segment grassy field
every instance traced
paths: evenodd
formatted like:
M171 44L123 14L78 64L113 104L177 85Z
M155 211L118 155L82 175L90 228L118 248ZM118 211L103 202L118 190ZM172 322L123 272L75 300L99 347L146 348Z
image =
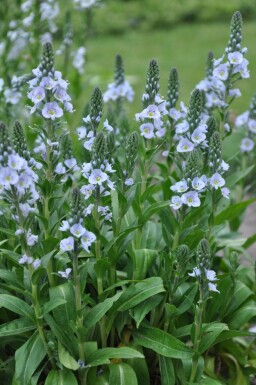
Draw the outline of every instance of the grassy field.
M166 87L170 69L175 66L178 70L180 77L180 94L183 101L187 103L191 92L199 81L205 76L205 64L208 53L211 49L217 57L221 57L229 37L229 25L220 23L214 24L189 24L165 31L140 32L134 31L118 36L93 37L87 44L87 61L85 73L82 81L83 93L79 100L74 100L75 109L80 111L89 99L94 87L98 85L104 93L108 83L113 80L113 71L115 56L118 53L122 55L124 62L126 75L134 87L135 93L135 100L129 108L132 116L141 109L141 96L144 91L146 74L149 61L153 58L157 60L160 68L161 86L161 94L166 95ZM242 80L239 85L244 96L234 103L232 107L238 114L246 109L256 88L256 72L255 63L256 59L255 38L256 28L254 23L248 22L244 24L243 35L243 46L248 47L248 58L250 62L251 78ZM80 118L81 114L75 113L71 124L77 125L81 124Z

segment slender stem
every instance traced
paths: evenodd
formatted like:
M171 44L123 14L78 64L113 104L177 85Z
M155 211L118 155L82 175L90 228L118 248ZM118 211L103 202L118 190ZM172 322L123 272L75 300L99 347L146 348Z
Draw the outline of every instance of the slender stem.
M198 366L199 359L198 350L201 339L202 334L201 329L202 331L202 322L204 310L204 306L205 304L203 288L202 288L200 284L200 296L198 304L198 306L195 317L195 336L193 346L194 351L195 349L195 355L193 359L192 366L191 374L189 382L193 383L195 379Z
M212 192L212 206L211 215L209 219L209 221L208 228L209 226L208 233L208 238L210 239L211 234L213 226L214 226L214 221L216 210L216 190L213 188L211 192Z
M98 208L100 204L100 190L98 185L96 188L96 197L94 209L94 216L95 226L97 230L97 235L99 236L100 232L100 219L98 211ZM101 337L102 347L106 347L107 343L105 319L105 317L104 317L99 321L100 327ZM96 242L95 243L95 253L96 261L99 261L101 258L101 246L100 239L98 238ZM102 276L97 276L97 284L98 296L101 297L103 293L103 283Z
M38 288L36 284L33 284L32 279L32 275L33 271L31 266L29 266L30 275L31 279L32 293L32 298L33 306L36 318L36 322L38 331L41 338L47 354L49 358L51 365L53 369L57 369L52 353L49 348L45 334L43 325L42 321L42 317L41 310L38 299Z
M52 161L51 156L52 150L50 145L47 141L46 144L46 164L47 162L46 179L50 182L51 182L53 177L52 166ZM49 226L51 213L49 207L49 197L47 194L44 198L44 216L46 220L47 224L47 225L44 232L45 238L46 240L50 235L50 230ZM52 259L50 259L47 266L47 273L49 282L51 287L55 286L55 279L53 274L52 273L54 269L53 268L53 263ZM48 120L47 125L47 136L50 141L51 141L52 137L52 122Z
M37 328L40 336L42 340L47 354L51 363L53 369L57 369L55 364L54 359L50 350L47 343L42 322L42 317L40 305L38 299L38 289L37 285L33 283L32 279L33 269L31 265L28 266L29 269L31 285L31 289L32 301L36 319ZM19 219L19 223L21 228L24 233L26 232L25 220L21 211L19 205L18 197L16 193L16 189L12 186L12 192L15 206L17 214ZM25 241L22 247L27 257L31 257L30 249L25 240Z
M181 213L177 212L177 227L174 234L173 239L172 249L173 251L176 250L179 244L182 227L183 221L185 214L184 208L182 207L180 212Z
M82 305L81 292L80 277L78 265L78 243L76 239L75 241L73 259L73 267L74 289L75 294L76 316L76 320L78 343L79 357L84 363L85 357L84 350L83 337L81 333L81 329L83 328L83 322Z
M142 179L140 193L140 198L146 190L147 185L147 181L148 175L150 169L151 163L151 159L149 159L147 160L141 164L142 174ZM142 234L143 228L141 225L136 231L135 243L135 247L136 249L140 249L141 248ZM146 142L145 151L150 150L151 146L151 140L147 140ZM143 211L144 207L144 202L143 204L141 201L140 206L141 211Z

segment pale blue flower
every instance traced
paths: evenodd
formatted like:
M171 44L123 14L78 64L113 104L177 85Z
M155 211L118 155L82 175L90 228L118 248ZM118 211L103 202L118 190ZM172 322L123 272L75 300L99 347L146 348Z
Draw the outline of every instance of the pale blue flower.
M130 186L134 184L134 182L133 178L127 178L124 182L124 183L126 186Z
M170 206L175 210L179 209L182 205L183 204L181 198L178 196L174 196L171 198L171 202Z
M55 101L53 102L49 102L45 104L42 110L42 116L47 119L55 120L55 118L59 118L59 117L63 116L63 111Z
M184 180L177 182L169 188L172 190L172 191L182 193L186 192L188 189L189 188L187 182Z
M87 230L84 233L82 239L81 237L81 242L84 249L88 252L89 252L89 248L94 241L95 243L96 238L95 234Z
M155 136L154 133L154 127L152 123L145 123L140 126L141 136L142 136L147 139L150 139L154 137Z
M69 278L70 274L72 270L71 268L67 268L67 269L64 270L66 271L58 271L58 274L63 278L67 278L65 279Z
M181 138L177 146L177 152L191 152L194 148L194 144L186 138Z
M239 52L231 52L227 54L228 58L228 59L230 63L230 64L234 65L241 64L243 61L243 54Z
M254 146L254 142L249 138L244 138L241 142L240 148L242 152L249 152L253 150Z
M38 104L45 98L46 94L44 88L40 86L33 88L32 91L29 92L28 95L27 95L30 100L32 100L33 103Z
M107 174L101 170L99 169L94 169L91 173L88 179L89 183L95 185L100 185L100 186L109 178Z
M249 119L248 123L248 127L251 132L255 134L256 134L256 120L254 119Z
M199 128L198 128L194 130L191 136L191 138L193 142L198 144L202 142L206 139L206 136L203 131Z
M75 224L70 228L70 233L76 237L79 238L83 235L86 229L79 223Z
M92 193L95 189L95 186L93 184L89 184L87 185L83 185L80 189L81 193L83 194L85 199L87 200L92 194Z
M70 237L63 239L60 243L60 247L61 251L73 251L74 249L74 239L71 235Z
M207 178L204 174L202 177L195 177L192 182L192 187L196 190L201 191L206 187L207 183Z
M213 76L216 76L218 79L226 81L228 77L229 65L228 63L223 63L225 64L221 64L214 68L213 72Z
M228 188L224 187L222 189L221 187L221 192L223 197L227 199L229 199L230 191Z
M40 86L47 90L52 90L57 84L57 82L49 76L45 77L43 77L40 83Z
M219 173L214 173L210 179L209 178L210 185L216 189L216 190L221 187L225 185L225 181Z
M185 204L190 207L199 207L201 203L199 197L198 193L195 191L188 191L181 196L181 200L183 204Z
M70 229L70 226L68 221L66 220L64 220L59 228L60 231L66 231Z

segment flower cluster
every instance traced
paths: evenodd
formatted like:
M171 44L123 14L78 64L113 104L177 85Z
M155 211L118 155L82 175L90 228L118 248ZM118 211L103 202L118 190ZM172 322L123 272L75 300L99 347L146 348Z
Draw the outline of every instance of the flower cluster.
M22 265L32 265L35 270L41 265L41 262L39 258L38 260L38 258L34 260L33 258L28 256L25 253L19 260L19 264Z
M57 31L57 27L55 19L56 19L59 14L59 3L54 0L44 0L44 1L40 3L40 13L41 21L47 21L48 23L50 33L54 33Z
M96 135L96 132L101 120L102 115L103 103L103 99L101 91L96 86L91 97L90 109L90 113L83 119L85 125L77 128L78 140L85 140L84 144L84 148L89 151L92 151L93 146ZM108 121L105 121L104 126L108 131L112 131L114 129L108 125Z
M10 202L14 213L13 216L18 226L18 228L15 235L22 236L28 246L34 246L38 241L38 236L33 234L30 228L27 229L24 225L25 221L30 214L37 211L37 202L39 198L39 195L36 189L36 182L38 181L38 177L29 165L26 159L23 158L9 147L4 150L3 145L1 147L0 174L0 198Z
M198 280L200 287L200 291L202 295L202 299L207 298L209 291L219 292L214 282L217 280L215 271L210 269L211 265L212 256L211 255L211 251L209 243L206 239L202 239L199 243L196 250L197 262L197 267L193 269L192 273L187 274L192 277L194 277Z
M155 97L155 104L149 104L142 112L135 115L137 121L141 122L140 131L141 135L146 139L151 139L156 137L160 138L164 136L166 132L166 128L163 120L163 116L168 114L165 106L166 102L158 93Z
M255 144L256 124L256 95L255 93L251 102L249 110L238 116L235 121L235 126L238 128L242 128L247 131L246 132L246 136L242 139L240 147L241 152L245 153L249 153L250 152L254 149Z
M125 80L124 74L124 70L122 58L120 55L116 55L115 72L115 78L113 83L108 84L108 86L107 90L104 94L103 98L105 103L106 102L111 101L115 101L122 98L125 99L130 102L132 101L134 96L134 92L130 84L127 80Z
M175 129L175 135L174 139L178 141L176 149L178 153L185 153L193 151L197 146L203 149L207 147L207 137L208 127L206 123L209 116L204 113L204 100L202 92L198 89L195 89L191 95L190 102L187 110L182 103L182 111L171 115L175 123L174 125Z
M217 280L215 271L205 269L203 273L202 272L200 268L194 268L192 272L192 273L187 274L192 277L198 278L200 279L203 274L205 276L208 283L208 288L210 291L219 292L219 290L217 290L216 284L212 282L214 282Z
M185 168L185 177L170 187L172 191L181 195L172 196L170 206L176 210L180 209L183 205L190 207L199 207L201 204L200 198L202 193L209 191L213 192L220 190L223 197L229 199L230 190L225 186L225 180L222 175L226 171L229 169L229 165L221 158L221 141L219 133L215 131L210 140L208 159L209 173L208 177L201 172L199 154L195 149L190 155L187 160Z
M97 162L93 161L90 163L84 163L82 166L82 174L88 182L88 184L83 185L80 190L83 195L85 200L88 200L92 194L96 195L98 190L100 196L106 196L110 195L110 190L115 190L114 182L111 181L110 176L116 170L113 170L112 165L106 160L101 163L100 167L97 164ZM98 206L98 213L103 216L105 220L111 221L112 217L112 213L108 206ZM94 204L90 204L86 210L85 215L91 214Z
M45 119L49 119L54 120L59 117L63 116L63 109L73 113L73 107L70 101L71 99L67 92L68 84L66 80L62 79L62 75L60 71L54 71L54 62L53 53L50 43L44 45L44 50L42 62L37 68L32 71L35 76L32 80L29 81L30 90L28 93L28 98L35 104L30 110L31 114L38 110Z
M166 107L166 102L163 97L160 96L159 91L159 70L157 62L154 60L152 60L149 65L148 71L147 72L146 91L142 96L142 100L144 108L142 112L135 114L136 121L142 123L140 127L140 131L141 135L146 139L151 139L156 137L160 138L164 136L166 132L166 127L163 120L164 115L168 114Z
M73 0L73 2L79 11L80 10L85 9L89 9L95 6L98 6L99 4L99 0Z
M232 88L236 81L242 78L249 78L248 64L248 60L243 57L247 52L247 48L241 48L242 32L242 18L240 13L236 12L233 17L231 23L231 28L230 39L224 54L220 59L215 60L212 53L209 54L207 64L207 76L197 86L197 88L205 92L206 100L206 107L208 110L212 110L216 108L225 108L230 104L233 99L241 96L241 91L237 88Z
M130 102L132 101L134 96L134 92L130 84L126 79L123 83L117 85L115 82L111 83L108 84L108 86L107 90L104 94L104 101L107 102L111 100L111 101L115 101L119 98L123 98Z
M89 249L93 242L95 242L96 238L95 234L89 231L85 228L83 224L85 215L85 209L84 209L80 191L77 189L73 190L72 200L70 218L63 221L61 226L59 229L60 231L68 233L69 236L63 239L60 243L60 250L64 252L72 252L80 246L86 251L89 252Z

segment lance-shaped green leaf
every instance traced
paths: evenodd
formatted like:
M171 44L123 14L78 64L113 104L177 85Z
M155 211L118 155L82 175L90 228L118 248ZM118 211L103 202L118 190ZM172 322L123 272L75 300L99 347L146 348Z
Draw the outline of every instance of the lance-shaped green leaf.
M133 252L134 253L133 257L134 263L133 272L133 276L135 280L139 280L144 279L146 275L148 270L156 258L158 254L158 250L146 249L134 249Z
M147 299L161 292L164 292L165 290L163 286L163 280L159 277L151 277L128 288L123 294L118 301L116 305L119 311L125 311L137 305Z
M20 318L4 324L0 326L0 338L8 336L17 335L33 330L36 328L36 324L32 321L30 319L24 318Z
M118 292L117 294L112 297L107 299L101 303L99 303L92 308L86 315L85 319L84 324L85 327L89 328L95 325L107 312L118 299L122 294L122 292Z
M198 351L202 354L214 344L217 338L224 330L228 330L228 326L226 324L222 323L211 323L213 324L208 324L204 326L203 327L202 333L203 333L199 346Z
M144 358L144 355L142 354L138 351L132 348L126 347L121 347L119 348L105 348L97 351L88 356L87 363L87 367L91 367L110 363L110 359L123 359L140 358Z
M150 217L156 213L160 212L162 209L170 205L170 201L161 201L163 202L158 202L154 203L147 208L142 214L142 215L139 219L139 223L142 224L146 222Z
M255 317L256 317L256 305L254 300L248 300L244 305L240 307L237 311L230 316L229 317L229 324L232 329L238 329L245 324L251 319Z
M75 375L70 371L68 370L63 370L59 371L55 370L51 370L48 375L45 382L45 385L78 385Z
M76 370L80 367L77 361L70 354L63 346L59 341L58 343L58 354L60 362L63 366L67 368L72 370Z
M110 365L109 368L110 372L109 379L110 384L127 385L138 385L138 383L136 375L132 367L130 366L126 363L122 363L118 364Z
M159 357L159 361L161 378L161 385L175 385L175 374L173 364L171 358L160 355Z
M226 178L226 185L230 188L235 185L238 183L236 182L238 182L249 174L250 174L253 169L255 166L253 165L241 171L236 172Z
M7 284L10 284L21 289L24 289L24 285L22 283L18 278L14 272L3 269L0 269L0 278L4 280Z
M48 313L50 312L59 306L66 304L67 301L65 299L59 298L60 299L52 300L51 300L45 303L43 307L43 316Z
M0 297L0 307L3 307L15 313L25 317L33 320L34 318L34 313L31 307L24 301L18 298L11 295L5 294L1 294Z
M176 338L162 330L156 328L150 327L143 327L138 330L132 333L136 343L142 346L150 349L166 357L182 359L187 359L193 356L194 352L183 343Z
M221 224L223 221L227 220L229 221L237 217L251 204L256 201L256 198L251 198L251 199L235 204L233 204L221 212L215 217L214 224L217 225Z
M45 347L41 338L38 332L35 332L25 344L24 344L16 351L15 356L16 363L15 372L20 385L28 385L33 374L40 364L44 358L46 354Z
M67 333L71 332L70 321L75 321L75 300L74 295L73 288L69 282L64 283L66 284L60 285L50 289L50 301L52 302L61 300L65 300L64 304L59 306L53 310L53 314L54 318L60 327L61 326Z
M136 324L136 326L138 329L140 325L143 320L148 313L157 306L158 306L162 299L162 297L161 295L157 295L150 298L131 309L129 313L130 313L131 317L135 320Z
M55 336L67 350L68 349L74 356L77 349L77 347L75 343L75 337L73 332L69 334L68 334L66 330L61 327L60 326L53 318L50 314L45 314L44 318L51 329L51 330Z

